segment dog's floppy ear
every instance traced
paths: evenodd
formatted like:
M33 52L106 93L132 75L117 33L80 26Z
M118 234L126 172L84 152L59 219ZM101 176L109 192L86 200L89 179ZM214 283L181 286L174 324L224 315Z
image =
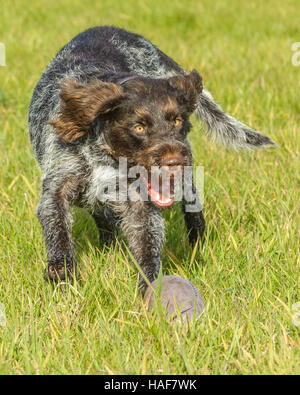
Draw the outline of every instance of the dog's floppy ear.
M112 83L108 83L98 80L94 80L87 84L79 83L73 80L67 80L62 83L60 92L61 102L61 115L55 120L49 123L55 127L57 133L64 142L73 142L86 133L90 127L92 123L99 115L104 114L116 108L124 98L122 90L120 87Z
M190 74L186 75L179 75L172 77L168 79L169 83L172 87L183 91L188 103L189 111L192 112L195 110L200 95L203 89L202 80L201 76L199 74L195 69Z

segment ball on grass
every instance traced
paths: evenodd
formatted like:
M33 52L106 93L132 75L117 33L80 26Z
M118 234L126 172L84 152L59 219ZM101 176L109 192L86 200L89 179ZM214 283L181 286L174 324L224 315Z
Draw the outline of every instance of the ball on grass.
M197 318L201 314L204 309L204 302L202 296L197 288L189 281L180 277L172 275L162 276L161 285L161 289L158 280L153 281L145 292L144 299L147 305L149 311L151 311L157 302L157 298L159 295L159 301L166 312L166 316L181 320L185 323Z

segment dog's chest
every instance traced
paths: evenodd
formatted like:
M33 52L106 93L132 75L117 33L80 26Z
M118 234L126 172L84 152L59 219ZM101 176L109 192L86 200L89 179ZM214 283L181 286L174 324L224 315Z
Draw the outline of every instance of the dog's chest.
M118 170L108 165L100 165L92 169L89 181L88 186L86 190L85 197L86 205L94 210L99 206L107 205L115 200L116 190L118 175Z

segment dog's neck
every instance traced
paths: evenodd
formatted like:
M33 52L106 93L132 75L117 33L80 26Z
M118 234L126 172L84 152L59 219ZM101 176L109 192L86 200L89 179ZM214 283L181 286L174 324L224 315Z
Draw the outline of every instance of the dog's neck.
M136 76L131 75L131 76L124 77L116 81L117 86L118 85L121 85L130 80L136 79L138 77Z
M114 72L110 72L106 74L105 77L106 80L112 80L111 82L115 83L117 85L122 85L126 83L127 81L132 80L138 78L138 76L134 75L124 75L118 78L118 73Z

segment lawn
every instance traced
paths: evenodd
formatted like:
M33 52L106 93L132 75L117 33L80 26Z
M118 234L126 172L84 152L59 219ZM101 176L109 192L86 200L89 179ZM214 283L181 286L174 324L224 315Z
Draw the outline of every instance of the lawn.
M292 65L292 43L300 41L299 18L299 5L297 0L242 1L238 0L195 1L105 0L98 1L0 0L0 41L6 45L6 67L0 67L0 302L5 305L6 325L0 326L0 374L300 374L300 328L294 304L300 302L299 227L299 141L300 102L299 98L300 68ZM46 252L35 211L41 188L40 173L29 142L27 120L27 112L33 89L43 70L59 49L75 35L88 27L102 24L116 25L144 35L188 70L196 69L201 73L205 85L227 112L271 137L278 143L277 149L248 153L231 151L212 143L204 136L202 126L194 120L191 138L196 164L204 166L205 180L205 215L207 223L207 238L203 249L189 247L181 215L178 209L166 212L167 241L163 251L163 273L183 276L191 281L201 290L207 307L200 320L187 329L147 315L137 288L137 274L123 239L119 238L114 249L99 250L97 243L97 232L92 220L84 211L75 211L74 239L82 278L80 284L52 286L44 282L42 274L46 263Z

